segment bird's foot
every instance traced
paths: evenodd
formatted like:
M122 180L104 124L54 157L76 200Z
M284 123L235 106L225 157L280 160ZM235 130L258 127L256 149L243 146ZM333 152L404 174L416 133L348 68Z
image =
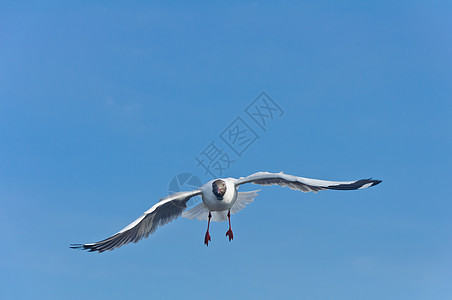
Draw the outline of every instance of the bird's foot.
M209 232L206 232L204 242L204 243L207 247L210 240L211 242L211 238Z
M230 229L226 232L226 236L230 237L229 238L229 241L233 240L233 233L231 229Z

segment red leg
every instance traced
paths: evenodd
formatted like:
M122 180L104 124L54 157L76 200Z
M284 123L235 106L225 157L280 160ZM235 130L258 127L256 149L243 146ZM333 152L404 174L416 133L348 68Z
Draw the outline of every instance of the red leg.
M208 220L208 224L207 231L205 235L204 244L206 244L207 247L208 245L208 244L211 239L209 232L210 222L211 217L212 217L210 212L209 211Z
M228 211L228 214L227 214L229 222L229 229L226 233L226 237L227 236L229 237L229 241L231 241L233 238L233 233L231 229L230 213L230 211Z

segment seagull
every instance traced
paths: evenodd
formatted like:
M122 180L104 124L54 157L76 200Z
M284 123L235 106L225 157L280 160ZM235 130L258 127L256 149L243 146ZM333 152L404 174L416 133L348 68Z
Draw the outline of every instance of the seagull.
M281 173L258 172L246 177L217 179L211 180L198 189L191 191L178 192L163 198L133 222L115 234L99 242L87 244L71 244L70 248L86 250L90 252L99 252L110 251L121 246L132 242L136 243L154 233L158 227L164 225L181 216L189 219L208 220L207 229L204 239L204 243L207 247L211 240L209 229L211 221L221 222L229 220L229 228L226 234L229 241L233 240L230 217L244 208L256 198L260 190L242 192L238 192L239 185L250 183L267 186L272 185L277 185L304 192L317 192L321 190L354 190L367 188L379 184L382 180L364 179L353 181L329 181L306 178ZM188 201L194 196L201 196L203 202L186 211Z

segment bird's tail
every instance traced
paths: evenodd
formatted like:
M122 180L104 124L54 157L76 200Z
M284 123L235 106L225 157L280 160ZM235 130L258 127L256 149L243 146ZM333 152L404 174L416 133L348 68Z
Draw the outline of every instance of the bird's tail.
M257 191L238 192L237 200L231 208L230 210L231 214L235 214L244 208L256 198L259 190L255 190ZM190 209L186 210L182 213L182 217L189 219L195 219L203 221L207 221L209 212L208 208L203 204L205 203L200 203L200 204ZM227 211L212 211L211 214L212 216L211 221L220 222L228 220L227 215Z

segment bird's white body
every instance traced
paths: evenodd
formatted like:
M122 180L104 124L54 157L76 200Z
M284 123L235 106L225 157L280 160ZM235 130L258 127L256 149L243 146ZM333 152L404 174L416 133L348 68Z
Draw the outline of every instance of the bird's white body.
M212 191L212 183L218 179L212 180L208 182L201 187L201 195L203 203L208 209L210 211L228 211L235 203L237 199L238 191L237 193L238 186L236 186L234 178L229 178L225 179L221 179L226 183L226 191L224 195L220 201L217 197Z

